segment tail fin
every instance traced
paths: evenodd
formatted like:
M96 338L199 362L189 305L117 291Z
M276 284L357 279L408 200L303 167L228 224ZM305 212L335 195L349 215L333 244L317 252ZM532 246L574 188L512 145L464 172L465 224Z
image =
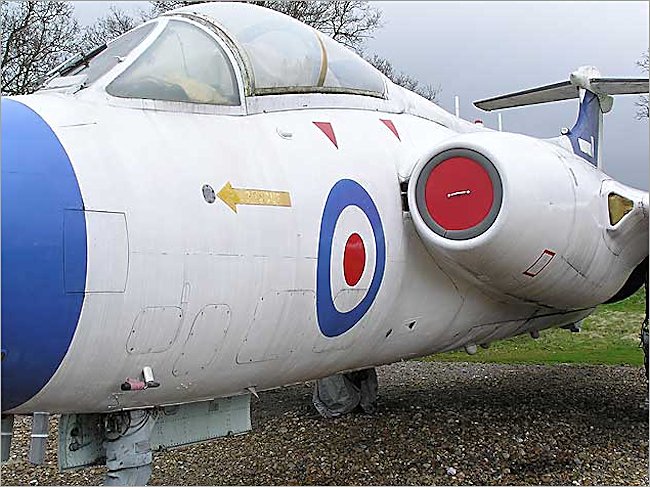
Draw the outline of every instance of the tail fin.
M580 107L577 120L573 128L562 134L567 136L575 153L597 167L601 167L600 152L600 141L602 137L603 115L611 110L613 103L612 95L649 93L649 80L645 78L602 78L595 67L585 66L572 73L568 81L553 84L483 100L474 103L477 108L488 111L580 98Z

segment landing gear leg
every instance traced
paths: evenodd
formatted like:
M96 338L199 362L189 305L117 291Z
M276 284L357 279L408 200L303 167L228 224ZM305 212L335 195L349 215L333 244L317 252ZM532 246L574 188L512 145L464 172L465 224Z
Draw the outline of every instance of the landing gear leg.
M12 440L13 433L14 415L2 415L1 420L1 431L0 436L1 440L0 445L0 461L3 463L9 460L10 456L10 451Z
M152 453L150 440L152 431L157 417L153 410L135 410L106 415L105 430L106 464L108 471L103 485L112 486L146 485L150 478L151 474Z
M378 385L376 372L374 368L370 368L349 373L338 374L318 380L314 385L313 396L313 403L317 411L325 418L334 418L351 412L356 409L360 409L369 414L375 413Z

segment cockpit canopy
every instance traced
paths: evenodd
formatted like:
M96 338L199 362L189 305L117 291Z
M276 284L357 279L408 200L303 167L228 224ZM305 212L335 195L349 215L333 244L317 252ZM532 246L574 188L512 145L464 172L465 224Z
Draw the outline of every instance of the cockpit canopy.
M106 86L107 93L117 97L162 100L232 106L241 104L240 92L247 96L294 93L347 93L383 97L385 93L384 79L378 71L357 55L318 31L290 17L271 10L248 4L214 2L185 7L168 12L159 20L140 27L111 42L105 50L90 60L73 74L86 76L86 87L113 69L131 52L141 51L132 62Z
M149 99L236 106L240 104L239 90L233 66L222 47L208 33L198 26L180 20L170 20L152 44L122 73L106 87L107 92L115 97Z
M254 94L293 92L357 92L382 96L385 88L382 76L370 65L351 51L314 29L290 17L271 10L245 4L217 2L182 8L172 12L201 15L209 18L234 41L249 70Z

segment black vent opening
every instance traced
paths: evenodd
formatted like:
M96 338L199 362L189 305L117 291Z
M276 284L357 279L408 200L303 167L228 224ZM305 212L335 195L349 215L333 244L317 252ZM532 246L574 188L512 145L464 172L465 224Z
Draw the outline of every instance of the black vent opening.
M410 212L409 208L407 194L409 180L405 180L400 183L400 190L402 205L402 211L405 212Z

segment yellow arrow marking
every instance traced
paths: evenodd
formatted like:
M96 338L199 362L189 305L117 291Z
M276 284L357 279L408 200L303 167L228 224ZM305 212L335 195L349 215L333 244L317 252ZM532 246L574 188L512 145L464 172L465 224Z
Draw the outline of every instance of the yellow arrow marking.
M233 188L229 181L227 182L217 195L227 206L237 213L237 205L251 205L268 206L291 207L291 201L289 192L241 188Z

